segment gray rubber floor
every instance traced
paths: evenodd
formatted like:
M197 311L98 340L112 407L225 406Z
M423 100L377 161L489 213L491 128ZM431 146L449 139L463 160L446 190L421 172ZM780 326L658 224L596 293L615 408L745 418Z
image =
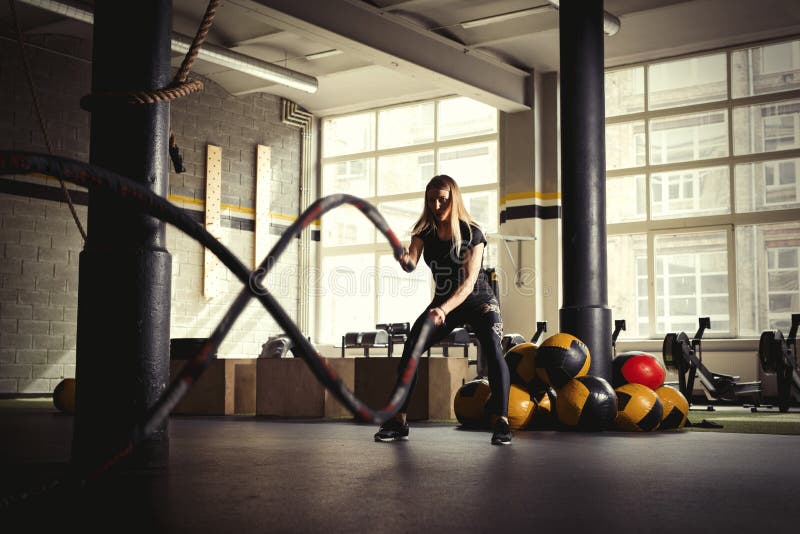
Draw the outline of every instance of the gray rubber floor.
M374 426L345 421L280 421L241 417L172 417L170 424L171 467L161 474L120 474L64 496L52 491L1 511L33 532L32 526L100 526L104 531L171 532L503 532L524 530L530 532L735 532L762 531L796 533L800 527L800 436L683 431L646 434L519 431L510 447L490 446L488 432L459 430L454 424L413 424L409 442L374 443ZM72 417L50 411L0 412L0 467L5 474L0 483L4 495L13 494L26 484L36 487L63 472L69 457Z

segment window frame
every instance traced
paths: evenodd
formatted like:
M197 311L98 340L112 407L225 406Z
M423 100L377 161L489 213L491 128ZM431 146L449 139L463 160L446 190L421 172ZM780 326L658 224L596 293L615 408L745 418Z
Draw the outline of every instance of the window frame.
M648 61L607 67L606 73L628 69L642 68L644 91L644 111L606 116L605 127L639 120L644 122L644 165L606 169L607 179L619 178L636 175L644 175L645 199L644 205L645 211L644 220L607 223L607 236L645 234L647 238L648 331L639 334L642 339L657 339L665 334L657 331L657 308L654 237L663 233L678 233L723 228L727 229L729 311L728 315L730 328L724 332L715 332L713 315L711 328L705 337L718 338L739 338L739 326L735 229L740 226L800 221L800 208L767 209L759 208L749 211L738 211L736 201L737 165L788 160L800 157L800 148L734 154L734 110L761 104L774 104L800 98L800 89L781 90L750 96L734 97L732 83L732 58L735 53L773 44L792 43L792 52L800 47L800 36L763 41L711 51L705 51ZM649 94L649 69L652 65L670 61L703 56L721 52L726 54L727 96L723 100L651 110ZM713 111L725 111L727 123L728 156L668 163L652 164L651 141L653 120ZM653 193L652 174L659 174L663 176L679 174L685 170L718 167L728 167L729 187L729 208L727 213L706 215L677 215L671 218L654 218L652 200ZM800 175L796 175L795 184L800 199ZM795 118L795 132L799 127L800 119ZM638 323L642 318L638 316L629 319ZM777 177L779 165L774 165ZM662 197L661 203L669 201Z
M468 146L480 143L495 143L497 156L494 162L495 176L499 177L500 168L499 145L500 113L495 109L494 132L439 140L439 106L441 102L463 97L456 95L398 104L322 118L322 129L326 120L372 112L373 128L375 134L373 150L324 157L324 146L320 145L320 168L345 161L372 158L371 195L361 197L375 207L387 202L414 201L419 203L419 213L423 212L424 190L385 194L379 194L380 160L388 156L430 152L433 156L431 177L439 173L440 151L462 146ZM379 117L382 112L433 101L433 141L381 149ZM374 273L372 284L373 290L373 306L372 315L375 323L382 322L379 317L381 307L379 287L380 266L381 258L391 251L381 235L376 231L372 243L352 245L325 245L323 237L320 241L318 263L321 270L324 258L372 253ZM461 192L464 197L474 193L493 193L499 202L499 192L498 179L475 185L464 185L459 181ZM497 262L498 251L491 242L484 255L484 267L492 267L491 261ZM402 229L394 228L404 245L408 245L409 238L403 235ZM322 336L320 313L315 318L317 336ZM321 171L319 189L321 195L327 194ZM321 338L323 342L337 343L338 337L334 334L333 339ZM495 206L497 216L494 225L499 227L499 206ZM432 295L433 289L432 277L428 277L428 287ZM317 298L323 300L325 295L320 294ZM323 305L320 301L317 308L322 309ZM324 133L319 137L324 141ZM324 219L320 225L324 229ZM364 329L372 326L365 324Z

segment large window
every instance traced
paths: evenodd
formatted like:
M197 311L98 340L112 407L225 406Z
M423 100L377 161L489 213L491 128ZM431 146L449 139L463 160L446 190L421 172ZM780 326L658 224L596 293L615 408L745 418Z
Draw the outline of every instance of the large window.
M615 318L626 318L628 336L659 338L672 331L694 332L699 316L711 316L710 337L757 337L763 329L788 328L791 314L800 312L800 40L794 39L612 69L606 72L607 211L609 257L609 302Z
M403 242L408 245L412 227L422 212L424 187L435 174L449 174L460 184L467 209L487 234L496 232L498 223L498 115L495 109L466 98L455 97L408 104L325 119L322 124L322 195L345 192L359 196L376 206ZM378 323L412 322L432 297L431 275L423 260L413 274L404 273L394 260L385 240L358 210L346 206L324 216L321 222L321 269L318 335L322 343L339 343L346 332L373 330ZM484 267L495 267L496 247L490 239L484 258Z

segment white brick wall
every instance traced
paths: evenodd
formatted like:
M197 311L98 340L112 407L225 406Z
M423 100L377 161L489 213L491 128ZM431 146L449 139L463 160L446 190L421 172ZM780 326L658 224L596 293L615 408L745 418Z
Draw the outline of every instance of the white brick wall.
M84 245L66 203L0 192L0 394L48 394L65 377L75 377L79 253ZM205 148L208 143L223 146L223 203L242 209L230 214L240 219L253 218L246 212L254 207L255 144L273 146L271 213L295 216L298 210L301 135L296 128L280 123L280 97L257 93L236 98L206 79L204 92L172 102L170 122L188 170L185 174L170 174L169 194L196 199L204 199ZM172 227L167 228L167 242L173 261L171 337L208 337L243 285L226 273L225 295L208 301L203 296L203 255L200 246ZM41 99L56 91L74 104L74 110L45 106L45 120L57 154L88 162L89 115L78 108L79 98L89 92L90 64L33 48L29 58L35 72L69 76L69 80L38 78ZM0 88L0 112L13 119L13 123L0 122L0 146L17 150L45 152L15 42L0 40L0 73L5 73ZM262 306L254 301L242 314L220 349L220 357L256 357L267 338L279 330ZM292 317L297 313L297 249L292 245L274 271L283 284L275 295ZM254 232L237 227L224 227L222 240L247 266L252 264ZM0 180L22 182L58 190L57 180L28 176L0 176ZM87 57L90 47L62 51ZM79 216L86 228L86 206L77 205ZM49 46L44 35L42 45ZM191 209L203 209L195 203Z
M77 305L77 254L70 254L67 244L72 243L77 253L81 245L80 235L65 203L0 194L0 204L13 206L12 211L3 213L0 223L5 239L2 249L2 300L0 304L0 350L0 393L38 393L51 391L60 380L68 376L74 376L75 354L76 314L65 310L74 310ZM86 207L76 206L79 216L85 225ZM68 232L76 234L77 238L68 236Z

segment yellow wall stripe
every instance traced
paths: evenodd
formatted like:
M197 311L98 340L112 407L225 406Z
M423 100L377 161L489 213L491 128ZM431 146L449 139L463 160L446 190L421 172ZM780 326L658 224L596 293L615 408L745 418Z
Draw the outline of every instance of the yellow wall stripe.
M560 192L551 192L530 191L526 192L509 193L500 199L500 204L504 204L508 201L515 200L521 200L535 198L541 200L560 200L561 196Z
M167 199L173 202L178 202L192 204L200 206L204 206L204 201L200 199L196 199L192 197L188 197L180 195L170 194ZM222 209L253 215L255 214L254 209L230 205L231 204L221 204ZM297 220L297 216L284 214L275 212L269 212L269 218L278 219L291 222ZM315 219L312 224L319 225L320 223L320 219Z

